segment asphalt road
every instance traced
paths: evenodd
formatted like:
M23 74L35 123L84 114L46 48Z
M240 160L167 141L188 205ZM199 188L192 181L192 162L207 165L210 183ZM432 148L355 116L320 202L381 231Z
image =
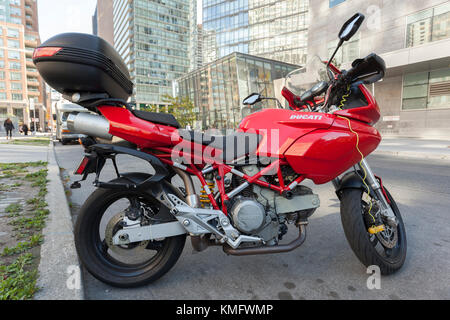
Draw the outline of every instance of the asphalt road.
M385 156L370 156L368 160L376 174L381 176L398 204L406 226L408 246L407 259L403 268L396 275L381 277L381 289L368 290L366 268L359 262L351 250L344 236L339 213L339 204L331 184L312 187L321 199L321 207L310 219L307 229L307 239L303 246L290 253L257 256L239 257L225 255L219 247L212 247L201 253L194 253L188 240L180 260L170 272L153 284L137 289L116 289L100 282L84 271L85 296L89 299L256 299L450 299L450 161L426 160ZM63 146L57 143L56 151L59 164L70 177L71 181L75 180L71 173L81 159L82 153L81 147L76 145ZM91 176L81 189L73 191L70 198L74 215L93 189ZM147 164L131 158L119 159L119 167L125 172L146 170ZM110 169L105 171L104 180L114 176ZM294 237L296 230L290 230L288 236Z

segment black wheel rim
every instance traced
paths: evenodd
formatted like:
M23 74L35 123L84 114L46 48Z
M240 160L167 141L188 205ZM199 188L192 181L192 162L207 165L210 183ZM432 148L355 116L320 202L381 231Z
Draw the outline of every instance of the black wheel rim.
M134 193L127 194L122 192L121 194L117 194L109 198L97 213L91 226L93 232L89 233L91 237L90 241L94 248L94 253L99 259L104 266L109 268L111 272L121 276L137 276L148 271L158 265L164 257L170 245L170 238L167 238L161 241L156 242L152 245L149 245L145 248L151 251L157 251L150 258L138 263L127 263L118 259L111 254L111 249L106 242L104 237L101 234L101 223L106 211L119 200L127 199L137 195ZM155 199L147 195L139 195L139 201L146 201L144 204L154 206L160 203ZM148 244L152 244L151 240Z
M396 228L397 238L396 244L392 248L386 247L378 237L388 233L385 231L377 235L369 233L367 224L364 222L369 240L376 252L379 257L386 261L390 263L394 263L402 258L403 244L403 224L399 223ZM375 199L363 191L362 196L361 206L362 212L362 216L366 215L366 211L368 206L368 202L364 201L364 198L370 198L373 200ZM400 214L398 208L395 206L391 205L392 209L398 220ZM393 228L385 225L386 230ZM392 199L389 200L392 202Z

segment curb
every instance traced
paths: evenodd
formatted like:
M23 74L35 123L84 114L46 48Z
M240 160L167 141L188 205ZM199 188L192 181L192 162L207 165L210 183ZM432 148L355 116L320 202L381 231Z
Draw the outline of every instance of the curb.
M81 276L81 269L74 243L73 226L69 207L67 201L63 184L60 177L60 170L56 158L53 141L51 141L48 148L48 176L49 182L47 186L48 192L46 199L50 213L45 227L43 231L44 242L41 248L41 255L39 267L39 277L36 284L41 288L35 295L34 300L84 300L84 291Z
M410 158L423 159L445 160L450 160L450 155L444 154L423 153L419 152L399 151L384 151L382 150L378 151L378 150L374 152L373 151L373 155L386 155L393 156Z

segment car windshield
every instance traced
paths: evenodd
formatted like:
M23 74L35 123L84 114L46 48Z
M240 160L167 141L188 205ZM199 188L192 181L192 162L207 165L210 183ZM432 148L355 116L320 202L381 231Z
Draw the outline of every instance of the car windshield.
M301 96L305 92L313 87L317 83L321 81L329 81L327 73L326 65L320 57L316 55L309 60L305 67L295 70L288 74L285 79L285 87L297 96Z
M63 120L61 121L67 121L68 117L71 113L75 114L75 115L79 113L77 112L64 112L62 115L61 119Z

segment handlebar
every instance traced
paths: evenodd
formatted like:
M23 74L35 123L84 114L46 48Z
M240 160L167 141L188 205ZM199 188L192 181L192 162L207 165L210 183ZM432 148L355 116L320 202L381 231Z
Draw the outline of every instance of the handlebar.
M358 81L362 81L366 84L374 83L384 77L386 69L384 59L373 53L362 59L355 60L352 64L352 68L342 74L342 81L343 81L349 84Z

